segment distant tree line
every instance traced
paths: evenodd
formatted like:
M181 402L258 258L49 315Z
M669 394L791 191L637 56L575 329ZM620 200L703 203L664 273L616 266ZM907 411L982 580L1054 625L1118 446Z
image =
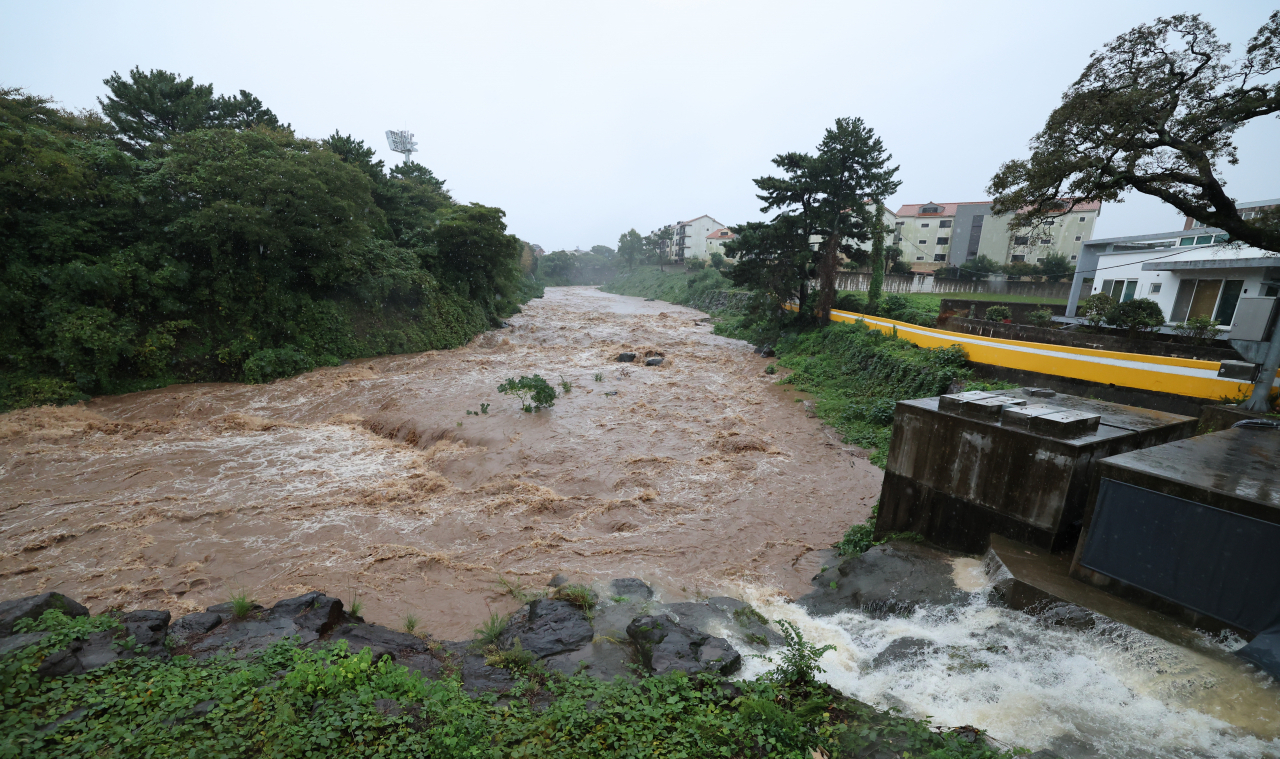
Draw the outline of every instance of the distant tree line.
M71 113L20 89L0 89L0 409L195 380L266 380L356 356L457 346L519 308L533 283L520 272L521 243L506 231L502 209L456 202L430 169L413 162L387 169L364 142L336 132L322 141L301 137L249 92L215 97L213 87L164 71L132 70L127 77L112 74L100 110Z

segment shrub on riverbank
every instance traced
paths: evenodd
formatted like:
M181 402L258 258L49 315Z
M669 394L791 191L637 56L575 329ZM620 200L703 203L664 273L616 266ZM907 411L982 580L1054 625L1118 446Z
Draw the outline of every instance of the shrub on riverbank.
M189 101L169 102L184 85L165 73L133 71L132 82L113 77L111 103L126 102L110 114L141 113L145 117L121 126L91 112L72 114L17 89L0 89L0 151L8 160L0 197L0 411L40 403L66 403L96 394L125 392L190 381L264 381L353 357L457 347L519 309L540 287L521 271L521 243L507 232L502 209L456 203L429 169L413 162L387 169L361 141L336 133L321 141L300 137L263 108L250 121L196 120L149 143L134 128L166 108L217 108L212 86L193 85Z
M495 694L470 697L453 676L430 681L387 658L374 662L369 648L354 654L342 643L326 649L302 648L285 640L245 660L221 656L199 661L183 655L166 662L144 657L121 660L79 676L43 679L34 672L43 657L68 641L114 624L108 617L70 619L52 611L32 627L53 632L50 638L0 658L0 759L71 757L335 757L555 757L560 758L768 756L809 759L818 748L833 756L857 756L876 748L945 759L997 759L1006 756L959 732L933 732L927 723L876 710L819 685L790 686L765 679L732 683L710 676L688 677L682 674L603 682L581 675L564 677L533 664L534 673L518 674L515 689L500 702Z
M733 289L732 283L714 268L705 268L695 271L685 271L681 266L667 265L664 271L655 266L644 266L624 271L600 288L603 292L656 299L679 305L689 305L699 303L715 292Z

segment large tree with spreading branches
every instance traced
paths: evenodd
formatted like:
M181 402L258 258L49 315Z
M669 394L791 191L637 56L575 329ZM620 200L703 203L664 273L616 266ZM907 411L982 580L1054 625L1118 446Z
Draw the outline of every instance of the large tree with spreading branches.
M1031 143L1031 157L1005 163L990 182L994 213L1016 212L1015 226L1033 227L1070 212L1079 204L1097 201L1122 202L1124 192L1135 191L1159 198L1187 216L1228 233L1232 239L1273 253L1280 253L1280 212L1273 211L1245 220L1219 174L1222 164L1238 164L1239 158L1233 137L1245 123L1280 112L1280 14L1277 10L1248 42L1243 56L1229 61L1230 45L1219 41L1214 28L1196 15L1178 15L1133 28L1094 53L1086 67Z

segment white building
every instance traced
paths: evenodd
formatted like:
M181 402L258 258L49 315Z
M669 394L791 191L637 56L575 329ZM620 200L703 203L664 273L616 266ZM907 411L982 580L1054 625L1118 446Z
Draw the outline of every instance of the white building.
M687 221L678 222L673 225L673 237L669 253L674 260L681 261L694 258L706 259L710 256L706 243L707 237L713 232L725 228L723 224L708 215L703 215Z
M1105 293L1123 303L1140 297L1149 299L1159 304L1167 323L1176 324L1198 316L1207 316L1219 322L1221 330L1229 330L1241 298L1276 297L1280 294L1280 257L1252 247L1229 243L1221 230L1199 228L1185 231L1094 240L1083 247L1066 312L1068 316L1077 316L1078 303L1090 294ZM1084 280L1092 278L1091 289L1085 290Z
M738 236L726 228L720 228L707 235L705 239L705 257L709 259L711 252L717 252L723 255L725 243L736 238Z

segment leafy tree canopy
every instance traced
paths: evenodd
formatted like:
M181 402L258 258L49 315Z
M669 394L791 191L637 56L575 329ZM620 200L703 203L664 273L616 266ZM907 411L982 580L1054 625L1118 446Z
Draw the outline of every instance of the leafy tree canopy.
M192 77L181 79L180 75L161 70L145 72L136 67L130 71L128 81L115 72L104 81L111 93L99 102L104 114L115 126L126 147L137 155L153 143L166 144L178 135L197 130L223 127L242 130L257 126L288 129L258 98L244 90L233 96L214 96L212 84L197 85Z
M1246 221L1225 188L1218 171L1222 163L1238 164L1234 133L1253 120L1280 112L1280 11L1275 11L1249 41L1242 57L1229 61L1230 45L1220 42L1214 28L1196 15L1177 15L1133 28L1094 53L1085 69L1031 143L1031 158L1006 162L990 182L994 213L1016 212L1015 226L1032 226L1069 213L1077 204L1095 201L1120 202L1130 189L1159 198L1192 218L1227 232L1232 239L1269 251L1280 252L1280 214L1273 212Z
M645 252L645 243L640 234L633 228L621 235L618 242L617 255L627 267L633 267L638 260L642 260Z

